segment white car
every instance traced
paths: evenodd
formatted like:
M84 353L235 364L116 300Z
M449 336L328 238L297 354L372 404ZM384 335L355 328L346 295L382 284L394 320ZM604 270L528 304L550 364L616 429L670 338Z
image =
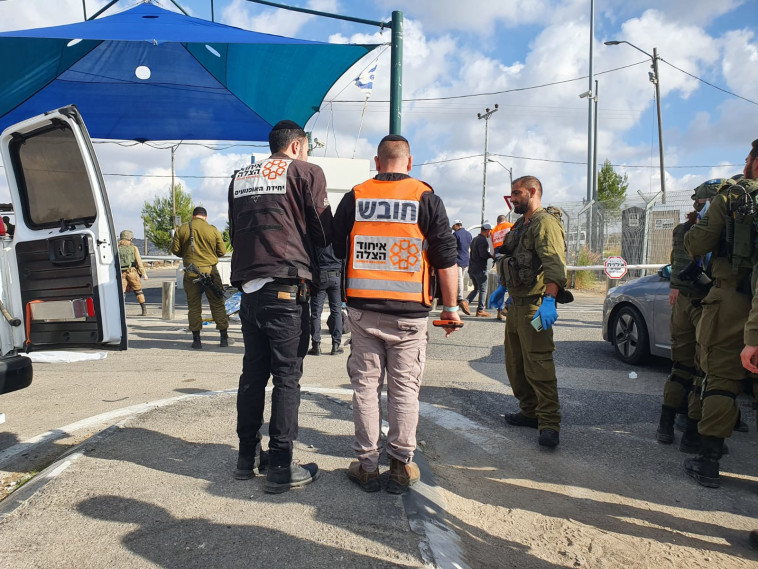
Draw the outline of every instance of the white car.
M603 339L611 342L618 357L626 363L633 364L643 363L649 355L670 358L670 325L671 307L669 303L670 279L670 264L660 269L656 275L651 275L632 280L608 291L603 308Z
M0 151L6 172L16 223L14 236L0 238L0 392L4 393L28 386L32 380L32 361L19 354L30 351L64 349L127 349L127 336L116 235L102 176L92 144L81 116L75 106L67 106L27 120L6 129L0 136Z

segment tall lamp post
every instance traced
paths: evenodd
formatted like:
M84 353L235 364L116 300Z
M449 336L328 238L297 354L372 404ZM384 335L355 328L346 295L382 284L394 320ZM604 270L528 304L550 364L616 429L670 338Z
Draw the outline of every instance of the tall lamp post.
M592 146L588 163L591 165L590 186L589 199L586 203L594 203L598 201L597 184L597 133L598 111L597 107L598 101L598 81L594 80L594 93L591 89L579 95L580 98L589 98L594 104L592 115L593 119L592 130ZM595 239L595 229L597 222L594 215L598 213L591 208L588 210L587 229L587 234L588 238L587 243L590 247L597 246L599 239Z
M509 172L509 177L510 185L509 187L513 185L512 170L512 168L507 167L503 165L500 161L490 158L488 158L488 162L500 164L499 165Z
M653 72L649 74L650 81L654 83L656 96L659 149L660 172L661 182L661 203L666 204L665 172L661 112L658 59L657 48L653 48L653 53L652 55L633 44L623 40L619 41L613 40L604 42L605 45L612 46L622 44L626 44L646 55L651 58Z
M494 104L494 109L486 108L484 113L477 113L478 119L485 119L485 145L483 167L483 186L482 195L481 218L481 224L483 225L485 221L485 208L486 196L487 174L487 164L489 160L488 155L488 122L490 118L498 109L498 104Z

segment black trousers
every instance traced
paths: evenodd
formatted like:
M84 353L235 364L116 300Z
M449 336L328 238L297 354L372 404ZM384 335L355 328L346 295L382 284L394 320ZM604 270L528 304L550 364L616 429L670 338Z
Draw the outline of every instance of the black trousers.
M334 321L333 327L330 331L332 342L340 345L343 331L342 314L341 281L340 273L332 273L330 277L325 270L321 276L321 280L318 287L313 287L311 299L311 335L313 342L321 342L321 319L325 298L328 297L329 303L330 314Z
M241 444L255 444L262 424L265 399L265 391L269 377L273 377L272 407L269 428L269 441L270 463L275 466L288 465L292 458L293 441L298 437L298 413L300 401L300 381L303 371L303 359L308 349L309 333L309 312L307 304L300 304L286 293L265 287L253 293L244 293L241 301L240 316L245 349L242 372L239 382L237 402L237 432Z

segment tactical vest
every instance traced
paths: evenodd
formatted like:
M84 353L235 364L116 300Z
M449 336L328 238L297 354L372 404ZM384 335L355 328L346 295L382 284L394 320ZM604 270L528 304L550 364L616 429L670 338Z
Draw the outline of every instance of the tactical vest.
M528 226L524 227L524 219L522 216L505 236L502 252L504 256L498 261L498 273L501 278L501 284L509 288L525 288L534 286L539 276L543 271L542 263L536 252L524 247L524 239L528 230ZM561 213L559 209L549 206L548 208L536 211L531 217L530 224L535 222L546 215L553 215L561 224Z
M118 248L121 271L127 270L131 267L136 263L136 259L135 248L131 243L127 244L121 244L124 242L120 242Z
M426 306L431 306L430 267L427 258L424 236L418 225L421 196L432 189L412 177L398 181L389 182L371 179L355 187L355 221L349 237L350 243L346 273L346 296L353 298L418 302Z
M495 226L492 232L493 249L497 251L497 248L501 247L508 232L510 231L514 224L508 222L504 222Z
M758 180L752 179L743 179L736 183L732 180L727 180L718 193L726 197L726 223L722 242L723 246L722 253L728 258L731 263L733 275L737 275L741 272L752 270L753 266L757 259L756 243L758 216L758 205L756 201L758 194Z
M672 237L671 274L670 281L671 287L689 294L700 292L695 286L692 281L686 281L679 278L678 275L693 259L686 251L684 245L684 236L688 227L686 223L681 223L674 228Z

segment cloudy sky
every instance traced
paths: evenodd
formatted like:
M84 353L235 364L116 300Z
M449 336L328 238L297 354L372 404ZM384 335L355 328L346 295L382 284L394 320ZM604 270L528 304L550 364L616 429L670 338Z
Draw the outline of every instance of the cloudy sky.
M515 177L531 173L543 181L546 202L565 203L586 197L588 102L577 95L589 89L590 0L363 0L280 0L289 4L374 20L389 21L393 10L402 10L405 20L402 132L410 141L415 164L412 174L430 183L444 200L451 218L462 218L467 226L480 222L485 125L476 115L499 104L489 123L489 152L493 161L488 166L486 217L491 220L507 210L502 196L508 193L509 167ZM655 88L648 78L651 59L628 45L604 46L604 40L626 40L648 53L658 49L667 191L688 191L707 179L741 172L751 141L758 138L758 10L756 0L595 0L594 72L598 81L598 161L611 160L617 172L628 174L631 192L655 193L660 187ZM389 47L381 47L344 74L306 126L326 146L313 151L318 156L372 159L378 140L389 131ZM105 140L96 145L118 229L129 227L142 237L140 211L143 203L170 192L170 143L124 146ZM215 21L254 31L329 42L390 43L390 31L266 7L243 0L214 0ZM249 162L249 153L267 150L252 140L248 145L182 144L176 152L177 179L209 210L211 221L222 229L226 224L226 188L229 173L237 166ZM83 20L82 0L3 0L0 4L0 31L64 24ZM359 135L364 96L352 80L377 61L376 80ZM177 0L192 16L211 20L211 0ZM138 0L120 0L106 15L134 6ZM107 0L86 0L88 15L107 4ZM8 191L4 176L0 180L0 202ZM156 0L155 4L172 9L170 0Z

